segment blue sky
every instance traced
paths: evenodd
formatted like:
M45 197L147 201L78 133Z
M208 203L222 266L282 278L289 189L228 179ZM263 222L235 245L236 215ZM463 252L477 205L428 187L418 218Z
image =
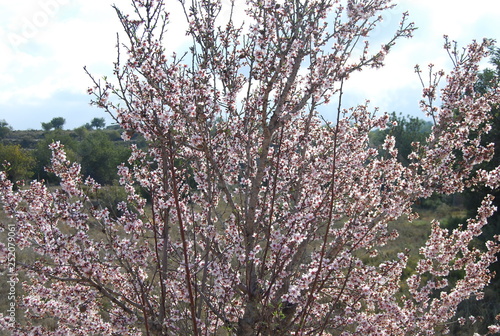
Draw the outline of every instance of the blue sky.
M83 125L95 117L105 117L109 124L111 120L102 110L89 106L89 96L85 93L91 82L83 70L84 65L96 76L111 75L112 63L116 58L116 34L120 28L111 3L127 8L130 0L28 0L18 1L0 0L0 120L4 119L15 129L41 129L41 123L62 115L66 120L66 128L73 128ZM400 41L387 58L386 67L380 70L362 71L347 82L346 104L360 103L367 99L384 111L418 115L418 102L420 98L420 84L414 72L415 63L424 66L432 62L439 68L450 69L446 54L442 48L444 33L464 45L473 39L492 38L500 40L500 23L498 19L497 0L414 0L398 1L399 6L384 15L385 21L375 33L375 40L382 39L399 21L401 12L409 11L411 20L419 27L413 39ZM182 24L183 14L173 15L171 33L168 39L169 49L174 50L183 43ZM173 14L179 9L177 1L173 0Z

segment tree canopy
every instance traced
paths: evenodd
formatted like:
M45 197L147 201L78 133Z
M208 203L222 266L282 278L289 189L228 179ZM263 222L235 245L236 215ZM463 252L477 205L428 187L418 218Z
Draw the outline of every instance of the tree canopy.
M12 131L12 127L4 120L0 120L0 139L2 139L8 134Z
M32 169L35 164L35 160L29 151L22 149L20 145L5 145L0 142L0 165L3 165L3 167L0 166L0 170L3 170L6 174L7 178L12 181L16 181L28 179L32 177L33 175Z
M442 91L437 92L437 79L445 76L444 71L429 74L430 82L424 84L421 109L435 121L426 140L412 145L403 165L394 134L386 134L379 149L370 142L370 131L386 129L392 121L388 114L378 114L366 104L345 107L343 86L353 72L383 66L385 57L399 39L410 37L415 28L405 12L399 25L382 45L369 42L384 13L394 7L389 0L348 1L346 6L327 0L294 1L248 0L245 6L245 25L235 21L235 3L207 0L182 3L192 44L184 53L165 54L168 15L164 1L133 0L133 13L127 14L114 6L123 28L112 80L91 78L93 103L112 115L122 127L124 140L140 135L148 142L143 149L131 143L128 163L118 166L119 182L127 195L112 210L93 199L103 187L93 179L82 175L83 166L70 161L61 141L52 142L50 171L60 179L60 187L54 190L37 180L17 192L5 174L0 172L0 201L6 214L15 221L17 247L33 250L37 257L17 265L27 278L19 305L26 314L26 324L4 316L0 325L18 335L238 335L432 335L447 332L451 323L464 324L464 319L453 321L458 305L471 296L481 297L492 276L489 268L500 248L500 237L494 237L478 247L474 242L496 210L490 193L483 197L475 215L453 230L443 227L436 220L412 272L406 272L409 252L405 249L372 263L381 248L398 237L398 231L389 228L389 223L403 216L413 222L418 216L412 205L434 194L450 195L476 186L495 191L500 187L500 167L478 168L493 157L493 145L484 141L490 129L490 108L500 103L496 87L482 94L475 92L479 65L492 41L473 42L461 52L446 40L445 46L453 63ZM331 102L337 107L335 121L324 121L318 108ZM491 325L489 333L500 332L500 325ZM0 251L7 256L10 250L0 244ZM52 326L42 323L51 318Z
M49 131L52 129L59 130L57 129L62 129L66 121L63 117L55 117L49 122L45 123L43 122L41 123L43 130L48 131Z

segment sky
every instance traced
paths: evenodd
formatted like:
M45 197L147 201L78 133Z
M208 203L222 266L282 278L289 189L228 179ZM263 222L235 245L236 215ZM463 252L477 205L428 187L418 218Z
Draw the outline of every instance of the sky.
M90 97L86 93L92 82L83 69L84 65L97 78L107 75L112 76L113 63L116 59L116 34L121 29L111 4L127 9L130 4L130 0L24 0L20 1L0 0L0 118L17 130L41 129L41 123L50 121L53 117L64 117L66 121L65 128L70 129L81 126L95 118L105 118L108 125L113 121L104 111L89 105ZM384 13L384 21L374 33L374 41L381 41L391 33L400 20L402 12L409 11L411 20L419 27L412 39L400 40L385 60L387 65L383 69L362 71L351 78L346 84L345 105L355 105L369 99L373 107L378 106L380 111L395 112L422 117L417 106L421 96L420 82L414 71L414 65L419 64L424 67L431 62L446 71L450 69L450 63L443 47L445 34L463 46L475 39L491 38L500 40L500 24L497 0L400 0L396 8ZM172 8L170 35L166 38L168 50L176 50L182 46L185 30L177 1L171 0ZM328 108L324 113L328 117Z

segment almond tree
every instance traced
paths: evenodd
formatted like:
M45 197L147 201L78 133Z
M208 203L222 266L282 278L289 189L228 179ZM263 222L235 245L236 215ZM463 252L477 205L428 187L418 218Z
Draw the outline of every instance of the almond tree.
M118 168L120 182L128 193L128 200L119 205L119 214L92 205L92 197L101 186L80 174L80 166L67 160L61 144L54 143L51 170L61 178L60 189L50 190L40 180L16 191L3 172L0 176L0 193L3 210L17 222L16 246L30 250L38 256L31 263L18 260L18 271L28 276L17 304L25 311L27 324L4 319L2 325L17 335L433 335L446 330L460 302L474 294L477 298L492 276L487 269L499 247L498 236L481 250L470 245L495 210L490 196L485 197L476 217L451 232L434 222L428 242L420 250L421 260L409 276L403 277L408 250L378 264L365 261L399 233L388 229L388 223L404 216L414 220L413 202L436 193L450 194L462 191L465 186L485 185L493 189L500 187L499 169L474 171L474 166L491 158L493 147L480 145L481 136L489 130L488 113L493 104L499 104L499 94L473 95L479 61L485 56L489 42L473 43L462 51L445 44L455 66L448 76L437 107L438 83L444 73L431 74L424 90L422 109L436 121L426 143L415 143L407 166L398 161L394 138L387 136L381 150L369 147L368 132L388 126L388 115L379 115L366 104L345 109L342 102L343 86L353 72L383 65L384 57L399 38L410 37L414 28L405 15L393 36L379 48L366 41L392 3L387 0L365 0L341 2L326 0L247 0L245 24L232 17L242 3L223 3L230 15L220 16L222 3L212 0L182 2L193 44L184 56L165 54L168 15L162 0L133 0L133 17L115 8L123 26L125 39L120 41L114 81L98 82L88 91L96 97L95 104L113 114L124 130L123 138L140 133L150 144L145 150L132 146L131 158ZM322 120L317 108L330 102L338 110L335 121ZM452 271L462 270L464 276L453 283L446 280ZM37 321L53 317L52 327ZM490 326L492 334L500 327Z

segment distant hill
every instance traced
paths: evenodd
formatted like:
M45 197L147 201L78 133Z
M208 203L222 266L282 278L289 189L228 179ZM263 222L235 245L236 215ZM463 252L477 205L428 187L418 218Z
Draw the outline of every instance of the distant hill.
M0 138L0 143L7 145L19 145L23 148L28 149L35 149L38 143L45 138L45 136L54 131L34 130L11 130L5 134L3 138ZM89 130L82 127L71 130L58 130L57 132L67 135L78 141L82 140L86 134L96 131L94 130ZM107 133L110 139L114 142L124 142L121 138L121 128L117 125L111 125L102 130L97 130Z
M43 139L45 132L41 130L15 130L8 132L4 138L0 140L1 143L9 145L19 145L23 148L30 149L34 149L39 141Z

